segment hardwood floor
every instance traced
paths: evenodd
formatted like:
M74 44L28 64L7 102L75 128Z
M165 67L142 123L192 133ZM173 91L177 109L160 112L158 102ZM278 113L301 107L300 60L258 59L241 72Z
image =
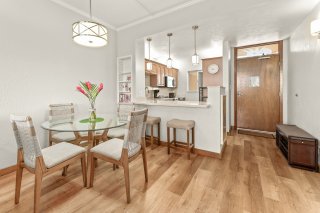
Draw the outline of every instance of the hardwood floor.
M90 189L83 188L81 172L81 168L78 164L70 166L66 177L61 176L61 172L57 172L43 179L41 202L41 212L233 212L295 212L304 213L320 211L320 174L312 172L291 168L275 145L274 139L270 139L244 135L228 136L228 143L222 160L192 155L191 161L187 160L186 154L172 150L172 154L168 157L166 147L159 147L152 150L148 148L147 153L149 176L149 183L145 184L144 179L143 165L141 157L130 164L131 197L131 203L127 205L123 169L113 170L112 165L100 161L96 171L94 186ZM20 204L14 206L14 191L15 177L14 173L1 177L0 182L0 212L33 212L33 192L34 176L24 171L21 194Z

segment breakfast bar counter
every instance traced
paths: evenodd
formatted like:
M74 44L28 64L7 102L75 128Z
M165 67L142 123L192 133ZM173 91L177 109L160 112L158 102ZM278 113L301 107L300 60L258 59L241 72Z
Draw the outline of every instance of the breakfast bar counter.
M169 100L159 100L156 99L152 100L146 100L134 101L133 103L136 105L156 106L160 106L175 107L181 107L198 108L206 108L210 107L210 104L206 102L192 101L187 101Z
M217 156L219 157L223 148L226 136L225 127L225 89L222 87L208 87L208 97L207 102L187 101L147 100L135 100L133 102L137 109L148 108L148 116L161 117L161 141L167 142L167 122L172 119L191 120L195 121L195 151L199 153L209 153L210 156ZM177 141L186 141L186 135L184 131L177 130ZM147 129L147 133L149 133L151 129Z

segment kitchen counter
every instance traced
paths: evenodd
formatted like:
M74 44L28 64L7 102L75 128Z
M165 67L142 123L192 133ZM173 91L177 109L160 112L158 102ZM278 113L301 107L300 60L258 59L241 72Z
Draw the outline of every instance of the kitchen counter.
M139 100L132 102L136 105L156 106L161 106L176 107L180 107L199 108L206 108L210 107L210 104L206 103L208 102L190 101L180 101L174 100L176 101L168 100L161 100L154 99L150 100Z
M148 108L148 116L160 117L161 119L160 127L161 125L160 141L167 142L167 122L172 119L191 120L195 121L195 153L210 153L210 156L220 156L223 147L225 143L225 122L223 122L224 118L225 108L224 100L226 99L225 94L225 89L221 87L208 87L208 102L188 101L178 101L158 99L153 100L143 99L137 99L133 102L137 110L145 108ZM186 131L177 130L176 132L177 140L184 142L186 141ZM149 134L151 130L148 124L147 133Z

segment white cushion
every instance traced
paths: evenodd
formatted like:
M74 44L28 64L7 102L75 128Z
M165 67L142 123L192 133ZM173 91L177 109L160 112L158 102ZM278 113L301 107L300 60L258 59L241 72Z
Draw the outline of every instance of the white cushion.
M124 137L125 135L125 128L113 128L109 130L107 136L110 138L117 138Z
M47 168L50 168L69 159L81 153L85 152L85 148L79 146L64 142L62 142L52 146L42 149L42 153L45 164Z
M52 136L52 138L56 140L61 142L65 141L69 142L67 141L72 141L76 139L75 134L72 132L60 132L58 133L54 133Z
M116 160L120 160L122 152L123 146L124 141L120 139L116 138L112 138L114 139L109 140L98 145L94 147L89 151L96 153L97 153ZM139 152L141 148L141 146L140 144L132 143L129 142L131 149L128 155L131 157Z

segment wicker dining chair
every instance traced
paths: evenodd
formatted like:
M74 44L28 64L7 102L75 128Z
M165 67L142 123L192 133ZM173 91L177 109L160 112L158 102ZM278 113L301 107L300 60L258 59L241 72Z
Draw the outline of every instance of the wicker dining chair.
M116 138L111 139L106 142L101 143L90 150L89 162L90 164L90 182L89 187L93 187L94 176L94 172L95 168L94 163L95 159L100 159L123 167L124 171L126 191L127 198L127 202L130 203L130 191L129 168L129 163L136 158L141 154L142 154L143 163L145 176L145 181L148 182L147 160L146 157L145 132L148 109L143 110L130 112L125 130L125 136L123 140Z
M124 120L127 121L127 119L130 113L131 112L135 110L135 106L132 104L119 104L117 109L117 113L119 117L120 120ZM119 127L117 128L113 128L108 131L107 136L108 139L116 138L123 139L125 135L125 128L123 127Z
M64 125L72 125L72 122L74 118L74 107L73 103L69 103L65 104L53 104L49 105L49 121L55 123L53 122L60 123L67 123ZM75 144L79 144L80 142L80 137L78 133L72 132L61 132L49 131L49 144L50 146L55 143L65 142L69 142Z
M86 185L86 169L85 148L64 142L42 149L40 147L33 124L31 117L27 116L17 116L11 115L10 119L13 129L18 149L17 160L16 180L15 199L15 203L18 204L20 199L20 195L23 169L25 168L31 173L35 174L34 197L34 212L39 212L40 208L40 202L42 178L47 175L61 169L70 164L81 159L83 182L84 188Z

